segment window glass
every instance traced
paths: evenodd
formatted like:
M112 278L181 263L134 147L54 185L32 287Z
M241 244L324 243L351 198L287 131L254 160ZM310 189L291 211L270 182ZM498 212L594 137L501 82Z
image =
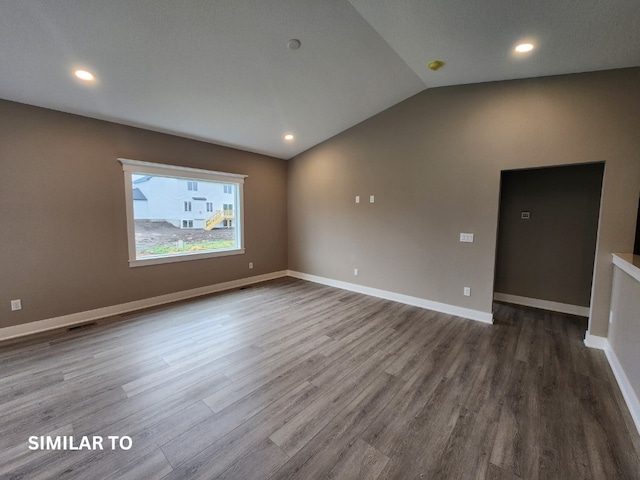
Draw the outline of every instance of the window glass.
M125 182L127 189L130 264L133 266L214 256L243 253L241 208L242 200L242 189L245 176L177 167L120 159L125 172ZM192 175L198 175L197 180L193 179Z

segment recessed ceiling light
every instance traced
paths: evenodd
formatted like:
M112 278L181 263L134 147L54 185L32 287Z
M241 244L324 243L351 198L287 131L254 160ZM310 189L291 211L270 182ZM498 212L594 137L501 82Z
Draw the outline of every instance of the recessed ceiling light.
M84 81L93 81L95 78L93 74L85 70L81 69L78 69L74 71L74 75L78 78Z
M532 51L534 49L534 45L530 43L524 43L520 44L515 47L515 51L519 53L524 53Z
M287 141L292 141L294 138L295 137L291 134L287 134L284 136L284 140Z

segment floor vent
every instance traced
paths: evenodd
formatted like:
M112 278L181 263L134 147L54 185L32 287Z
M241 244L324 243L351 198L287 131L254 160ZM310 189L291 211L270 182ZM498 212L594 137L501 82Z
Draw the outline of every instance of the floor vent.
M95 326L98 324L95 322L90 322L92 323L88 323L74 326L68 328L67 330L70 331L74 331L91 327Z

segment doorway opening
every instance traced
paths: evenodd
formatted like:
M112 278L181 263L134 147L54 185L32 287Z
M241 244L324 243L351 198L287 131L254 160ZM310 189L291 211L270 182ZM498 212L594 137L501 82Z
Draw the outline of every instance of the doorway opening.
M604 162L596 163L503 171L501 175L500 199L494 287L494 300L585 317L589 316L604 167Z

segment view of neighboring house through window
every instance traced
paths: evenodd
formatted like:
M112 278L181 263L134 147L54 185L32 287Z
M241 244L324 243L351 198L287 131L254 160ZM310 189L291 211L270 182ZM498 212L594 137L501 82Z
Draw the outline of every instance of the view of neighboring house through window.
M225 226L230 227L234 226L233 225L234 213L233 204L223 204L223 209L225 213Z
M124 159L119 159L123 166L127 196L127 207L130 262L131 266L187 260L198 258L244 253L242 238L242 190L245 176L205 170L163 165Z

